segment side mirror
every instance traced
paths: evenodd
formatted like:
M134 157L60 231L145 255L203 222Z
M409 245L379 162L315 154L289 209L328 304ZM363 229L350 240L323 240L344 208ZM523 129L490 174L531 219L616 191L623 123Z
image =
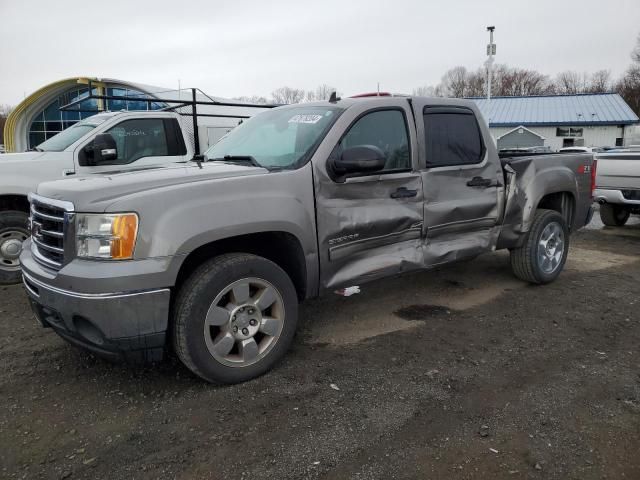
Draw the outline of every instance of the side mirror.
M112 135L108 133L102 133L97 135L92 143L93 161L95 165L116 160L118 156L116 142Z
M385 167L386 157L383 151L378 147L371 145L361 145L348 148L343 151L339 158L336 158L330 161L330 166L333 172L338 176L343 176L351 174L360 174L378 171Z

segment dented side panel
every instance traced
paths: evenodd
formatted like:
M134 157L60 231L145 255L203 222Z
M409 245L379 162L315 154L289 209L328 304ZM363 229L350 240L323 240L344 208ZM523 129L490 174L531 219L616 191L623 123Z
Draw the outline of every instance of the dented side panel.
M426 267L476 256L495 248L500 229L499 224L504 208L504 176L495 147L482 116L475 106L468 103L447 99L443 106L464 107L474 113L484 142L484 155L481 162L477 164L426 168L426 135L423 115L425 108L441 106L442 100L436 99L416 99L414 106L419 148L425 161L422 173L425 202L424 209L424 219L426 238L424 246ZM491 182L491 186L471 186L467 183L476 176Z
M421 268L423 264L423 192L421 175L415 169L418 159L414 124L408 100L401 98L367 101L351 107L343 113L320 146L313 159L320 266L320 283L322 289L335 289ZM331 179L327 171L326 163L336 145L355 120L369 111L389 107L402 109L406 117L412 161L414 165L413 171L371 175L347 179L343 182L337 182ZM392 198L391 194L401 188L417 192L414 197Z
M498 248L509 248L520 246L524 238L524 234L529 231L535 212L547 196L565 193L568 204L562 207L573 232L585 225L591 205L591 181L590 170L594 157L590 154L559 154L506 159L504 167L510 180L502 229L499 237Z
M312 159L316 205L320 291L340 288L412 270L430 267L472 257L499 248L512 248L520 245L528 232L536 210L549 195L561 193L559 209L565 213L573 229L581 228L588 217L590 206L590 177L591 155L549 155L500 160L486 123L473 103L458 100L385 98L353 104L343 113L319 147ZM352 178L344 182L333 181L327 171L327 162L334 148L353 122L365 112L391 106L403 109L407 117L413 166L410 172ZM445 105L469 108L475 113L485 146L483 161L473 165L427 168L423 111L425 105L439 105L438 101ZM393 199L389 194L400 188L417 191L416 197ZM467 185L475 177L492 180L489 186Z

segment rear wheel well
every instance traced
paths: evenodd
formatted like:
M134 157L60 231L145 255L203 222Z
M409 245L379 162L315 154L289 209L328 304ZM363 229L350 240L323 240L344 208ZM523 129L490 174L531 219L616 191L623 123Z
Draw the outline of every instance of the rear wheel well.
M207 260L225 253L248 253L263 257L279 265L288 275L296 288L298 298L301 302L307 295L306 287L307 276L305 258L301 244L295 236L286 232L262 232L232 237L212 242L204 245L191 252L181 265L175 284L176 290L189 277L194 270Z
M29 203L27 197L24 195L0 195L0 211L21 211L29 214Z
M575 199L572 193L568 192L556 192L554 193L548 194L543 197L538 204L537 209L544 209L557 211L559 213L563 216L570 231L575 213Z

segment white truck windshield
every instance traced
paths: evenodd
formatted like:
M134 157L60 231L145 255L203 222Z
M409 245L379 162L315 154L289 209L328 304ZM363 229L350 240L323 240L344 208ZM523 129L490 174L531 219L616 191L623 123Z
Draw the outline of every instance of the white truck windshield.
M89 132L94 129L108 119L111 115L95 115L87 119L82 121L66 129L37 146L35 150L42 151L51 151L58 152L64 150Z

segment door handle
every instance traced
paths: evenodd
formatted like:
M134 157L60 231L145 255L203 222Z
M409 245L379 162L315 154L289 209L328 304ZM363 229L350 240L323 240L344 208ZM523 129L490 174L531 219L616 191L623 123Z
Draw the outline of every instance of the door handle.
M473 178L467 182L467 186L474 187L482 187L486 188L492 186L493 181L490 179L486 179L478 176Z
M417 190L412 190L408 189L405 187L400 187L395 191L390 194L390 197L394 199L403 198L408 198L417 196Z

